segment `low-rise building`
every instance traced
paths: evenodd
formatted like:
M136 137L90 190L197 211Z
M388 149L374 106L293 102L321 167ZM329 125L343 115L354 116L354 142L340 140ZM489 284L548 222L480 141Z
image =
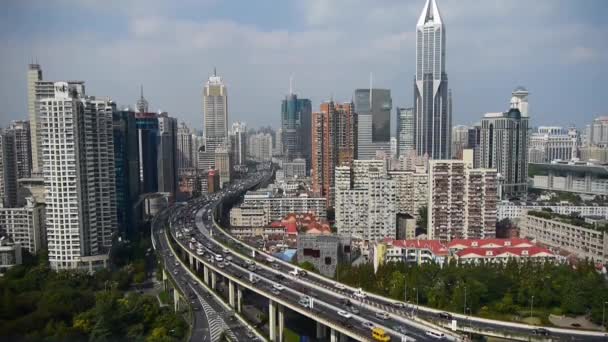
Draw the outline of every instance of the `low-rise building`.
M582 218L541 211L529 211L521 217L519 226L521 237L532 239L538 243L552 248L564 250L573 254L581 259L587 259L604 263L608 262L608 236L606 233L608 226L591 224L587 223Z
M447 247L438 240L403 240L385 239L383 243L386 247L384 257L384 261L389 262L403 262L417 264L419 265L424 263L433 262L440 264L447 262L449 255Z
M326 206L326 199L323 197L311 197L307 194L303 193L296 196L291 196L273 195L272 191L264 190L249 191L244 195L243 205L252 208L259 208L265 210L269 215L269 220L272 221L280 220L291 213L301 214L308 213L312 213L317 217L325 219L327 217Z
M324 276L333 277L335 273L338 263L344 260L350 260L352 250L350 237L333 234L299 234L297 238L297 257L298 263L309 262L313 264L315 268Z
M230 223L231 227L242 227L257 228L266 226L270 222L270 218L269 213L262 208L243 205L237 207L233 207L230 211Z
M528 211L540 211L544 209L549 209L556 214L569 215L573 213L578 213L581 217L594 216L600 216L608 219L608 206L579 206L567 204L563 205L536 203L522 203L520 202L516 203L504 201L497 205L497 219L501 220L506 218L511 219L517 219Z
M595 195L608 195L608 164L593 164L588 162L570 161L552 161L554 162L539 164L530 164L529 168L534 173L532 187L539 189L557 191L562 191Z
M543 262L549 260L554 260L558 257L552 252L546 248L535 246L528 248L502 247L492 248L469 248L459 251L454 254L455 259L460 263L474 263L476 264L484 262L497 263L504 263L510 260L517 259L522 259Z
M282 225L271 224L266 226L260 227L232 227L230 231L232 235L233 235L239 239L242 239L254 237L261 237L267 240L273 237L281 237L284 239L286 235L286 227Z
M284 172L284 178L293 178L295 177L302 178L306 177L306 160L302 158L297 158L290 162L284 162L282 167Z

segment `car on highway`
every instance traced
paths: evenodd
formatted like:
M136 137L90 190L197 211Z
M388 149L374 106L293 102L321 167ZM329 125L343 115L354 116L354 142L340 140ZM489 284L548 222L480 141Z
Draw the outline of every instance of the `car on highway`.
M285 287L283 285L279 284L273 284L273 288L278 290L281 291L285 289Z
M446 312L441 312L440 314L439 312L439 317L442 319L448 320L452 320L453 318L453 317L450 313Z
M349 305L348 310L351 312L356 315L358 315L360 312L358 308L354 306L350 306Z
M425 332L427 336L428 336L435 339L444 339L446 335L440 332L430 331L430 330Z
M204 255L204 253L203 249L199 248L196 250L196 254L200 256L203 255Z
M405 307L404 303L400 302L393 302L392 305L397 308L403 308Z
M246 258L245 263L249 265L253 265L254 263L255 262L249 259L247 259Z
M401 326L394 326L393 329L394 330L405 335L407 334L407 329L405 327Z
M334 287L340 290L345 290L346 288L345 286L340 283L334 283Z
M274 263L274 259L269 257L267 257L266 260L268 263Z
M385 320L389 318L389 315L385 312L377 312L376 311L375 316L381 319L384 319Z
M275 263L273 263L271 267L274 269L278 270L280 267L280 265Z
M360 299L364 299L368 296L362 290L361 288L353 292L353 296L354 296Z
M282 281L286 278L283 275L279 274L275 274L275 279L277 279L278 281Z
M253 276L250 278L250 282L253 284L256 284L259 280L259 278L255 276Z
M371 322L367 321L363 321L365 322L362 322L362 326L369 329L373 329L375 325Z
M178 275L179 271L178 270L174 270L173 274L176 275Z
M221 262L223 261L223 256L219 254L216 254L214 258L216 260L214 261Z
M224 262L218 262L217 265L219 268L224 268L225 265Z
M228 255L228 257L227 255L225 259L229 261L233 260L232 256Z
M279 296L281 292L278 290L273 288L271 291L273 294L278 296L278 294Z
M249 271L254 271L256 270L256 266L254 265L250 265L248 268Z
M310 299L307 297L301 297L298 302L298 304L306 308L308 308L310 305Z
M348 312L343 310L340 310L336 313L338 313L338 315L348 319L349 319L353 316Z
M536 328L532 330L532 333L535 335L545 336L549 336L550 334L550 333L547 329L541 328Z
M387 342L391 340L391 339L390 335L387 334L385 330L379 327L376 327L372 329L372 339L375 341Z

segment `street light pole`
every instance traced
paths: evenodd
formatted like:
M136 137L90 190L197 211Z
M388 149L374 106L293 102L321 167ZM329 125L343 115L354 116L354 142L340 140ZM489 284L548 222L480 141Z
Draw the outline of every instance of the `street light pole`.
M464 312L462 313L466 315L466 310L467 294L467 288L465 284L464 289L464 300L463 310Z
M532 295L531 298L531 302L530 317L532 318L533 311L533 307L534 295Z

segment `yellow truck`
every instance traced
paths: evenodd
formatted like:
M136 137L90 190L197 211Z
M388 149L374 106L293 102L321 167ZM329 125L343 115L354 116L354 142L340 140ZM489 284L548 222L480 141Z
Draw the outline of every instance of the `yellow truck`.
M387 342L391 340L391 338L382 328L376 327L372 329L372 337L374 341L376 341Z

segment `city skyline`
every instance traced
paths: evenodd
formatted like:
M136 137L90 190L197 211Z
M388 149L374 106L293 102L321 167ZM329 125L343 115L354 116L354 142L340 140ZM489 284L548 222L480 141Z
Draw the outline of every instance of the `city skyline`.
M55 14L63 8L61 2L49 9L45 4L9 3L3 17L1 35L9 43L0 55L5 62L0 68L6 77L0 82L0 93L5 104L0 125L7 126L10 121L23 118L27 112L26 85L23 73L31 59L37 60L45 71L45 79L84 79L93 93L109 96L120 105L134 106L139 96L140 84L144 85L151 109L167 111L198 130L200 114L199 92L216 65L231 87L231 119L245 121L259 120L279 127L279 102L288 92L290 75L295 74L295 92L299 97L310 98L314 107L334 94L336 98L351 98L355 89L367 86L369 72L374 72L374 86L390 89L394 106L409 107L412 103L415 45L415 22L425 1L402 3L387 1L376 2L361 1L358 6L343 6L338 2L311 1L305 4L283 3L272 6L286 14L277 19L258 13L271 5L263 1L252 9L248 3L238 4L240 11L234 12L234 4L185 4L179 9L154 2L145 5L112 3L102 6L90 3L69 6L74 15L101 11L111 19L124 22L116 27L101 27L80 19L72 22L79 34L68 33L58 25L62 17ZM509 100L509 92L520 84L530 90L530 115L533 126L543 122L581 127L594 117L604 114L600 99L589 92L570 85L580 83L597 89L606 72L606 45L601 38L606 34L606 25L601 19L605 4L601 2L535 2L533 7L522 2L472 4L446 0L437 2L450 33L446 48L450 51L447 61L454 101L453 123L474 123L485 113L501 110ZM85 35L89 39L102 39L104 49L118 48L121 52L112 56L93 53L75 63L64 63L65 55L78 55ZM337 58L331 54L307 56L302 52L327 46L341 46L349 57ZM341 28L344 18L335 20L335 8L346 8L349 22L362 22L366 32L348 25ZM195 18L185 13L202 5L206 12ZM27 26L41 10L48 15L38 23ZM131 49L138 49L151 58L136 58ZM349 44L373 47L373 55ZM250 9L255 11L256 20L242 17ZM554 42L553 33L568 38ZM213 33L225 32L228 39L222 39ZM168 44L174 45L174 49L157 49ZM180 84L179 91L174 87L166 87L170 83ZM581 122L571 122L574 113ZM510 25L516 17L519 25ZM167 63L180 60L175 66Z

